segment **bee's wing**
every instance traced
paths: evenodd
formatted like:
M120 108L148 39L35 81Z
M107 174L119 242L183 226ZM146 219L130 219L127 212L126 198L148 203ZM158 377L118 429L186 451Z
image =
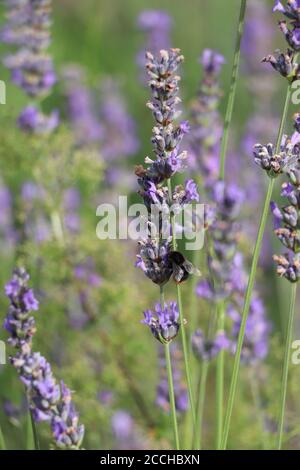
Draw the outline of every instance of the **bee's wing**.
M184 275L184 272L180 266L175 263L173 263L173 278L176 283L180 283L181 282Z
M300 158L299 160L299 156L294 155L293 157L292 155L284 165L282 169L283 172L287 173L298 163L299 165Z
M190 274L196 275L197 276L201 276L201 272L195 267L194 267L192 263L187 260L185 260L183 264L184 267L186 271Z

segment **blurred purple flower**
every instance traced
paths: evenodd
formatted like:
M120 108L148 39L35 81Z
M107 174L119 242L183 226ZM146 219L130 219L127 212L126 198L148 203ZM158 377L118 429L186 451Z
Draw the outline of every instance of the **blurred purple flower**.
M50 365L40 353L32 351L32 338L36 331L35 322L31 312L38 309L38 302L35 298L32 289L28 288L29 276L24 269L19 268L14 271L12 279L5 285L5 292L10 301L9 309L3 325L10 335L8 342L18 350L10 359L11 364L15 367L24 386L33 416L36 421L50 421L54 439L57 446L61 448L76 449L80 447L84 433L84 427L78 423L78 415L75 411L70 392L62 382L60 387L54 377Z

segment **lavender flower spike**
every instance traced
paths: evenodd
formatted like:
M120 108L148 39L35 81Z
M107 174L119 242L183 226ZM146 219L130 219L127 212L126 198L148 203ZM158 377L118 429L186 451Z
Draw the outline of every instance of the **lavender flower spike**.
M149 51L153 54L158 54L160 50L169 48L171 44L170 36L170 32L172 25L172 20L166 11L159 10L144 10L139 14L137 21L138 28L144 32L146 36L146 43L144 48L137 54L137 63L141 68L141 80L146 82L145 70L144 72L145 64L145 52Z
M298 22L300 21L300 0L287 0L285 8L284 6L280 0L275 0L275 3L273 8L273 12L277 11L284 14L286 17L295 21Z
M155 311L148 310L144 312L144 318L141 322L149 326L150 329L155 338L159 340L163 344L169 343L177 336L179 329L179 314L178 307L176 302L171 302L163 307L161 304L157 303L155 307Z
M55 443L60 448L76 449L80 447L84 434L84 427L78 423L78 417L71 399L71 394L64 384L58 385L53 375L50 365L40 353L32 351L32 338L36 331L34 316L30 315L32 311L37 311L39 305L32 290L28 286L29 276L23 268L15 269L12 279L5 287L5 292L10 301L9 309L3 325L10 335L8 343L17 349L17 353L10 358L10 363L15 367L26 390L30 408L35 421L50 421Z
M56 76L51 56L46 53L51 41L50 31L51 21L51 0L5 0L7 10L6 15L7 20L6 24L0 32L0 41L10 45L15 46L18 50L4 58L4 65L10 70L12 82L21 88L30 97L36 99L41 99L48 95L50 91L56 82ZM42 115L37 106L24 110L19 119L19 126L27 132L43 133L52 131L58 124L58 114L56 112L48 117Z

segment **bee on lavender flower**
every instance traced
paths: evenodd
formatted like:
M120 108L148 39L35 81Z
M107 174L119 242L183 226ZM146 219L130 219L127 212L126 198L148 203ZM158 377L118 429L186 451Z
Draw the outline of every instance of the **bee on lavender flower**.
M192 263L185 258L183 254L177 251L171 251L168 256L168 258L172 265L172 277L176 284L180 284L187 280L191 274L198 276L202 275L196 267L194 267Z

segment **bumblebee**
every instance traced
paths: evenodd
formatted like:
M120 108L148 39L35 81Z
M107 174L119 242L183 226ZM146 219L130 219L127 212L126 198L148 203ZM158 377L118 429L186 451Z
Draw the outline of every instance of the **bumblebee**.
M199 270L193 266L193 264L184 257L180 252L176 251L171 251L168 256L168 258L172 266L172 277L176 284L180 284L188 279L191 274L198 276L202 275Z

